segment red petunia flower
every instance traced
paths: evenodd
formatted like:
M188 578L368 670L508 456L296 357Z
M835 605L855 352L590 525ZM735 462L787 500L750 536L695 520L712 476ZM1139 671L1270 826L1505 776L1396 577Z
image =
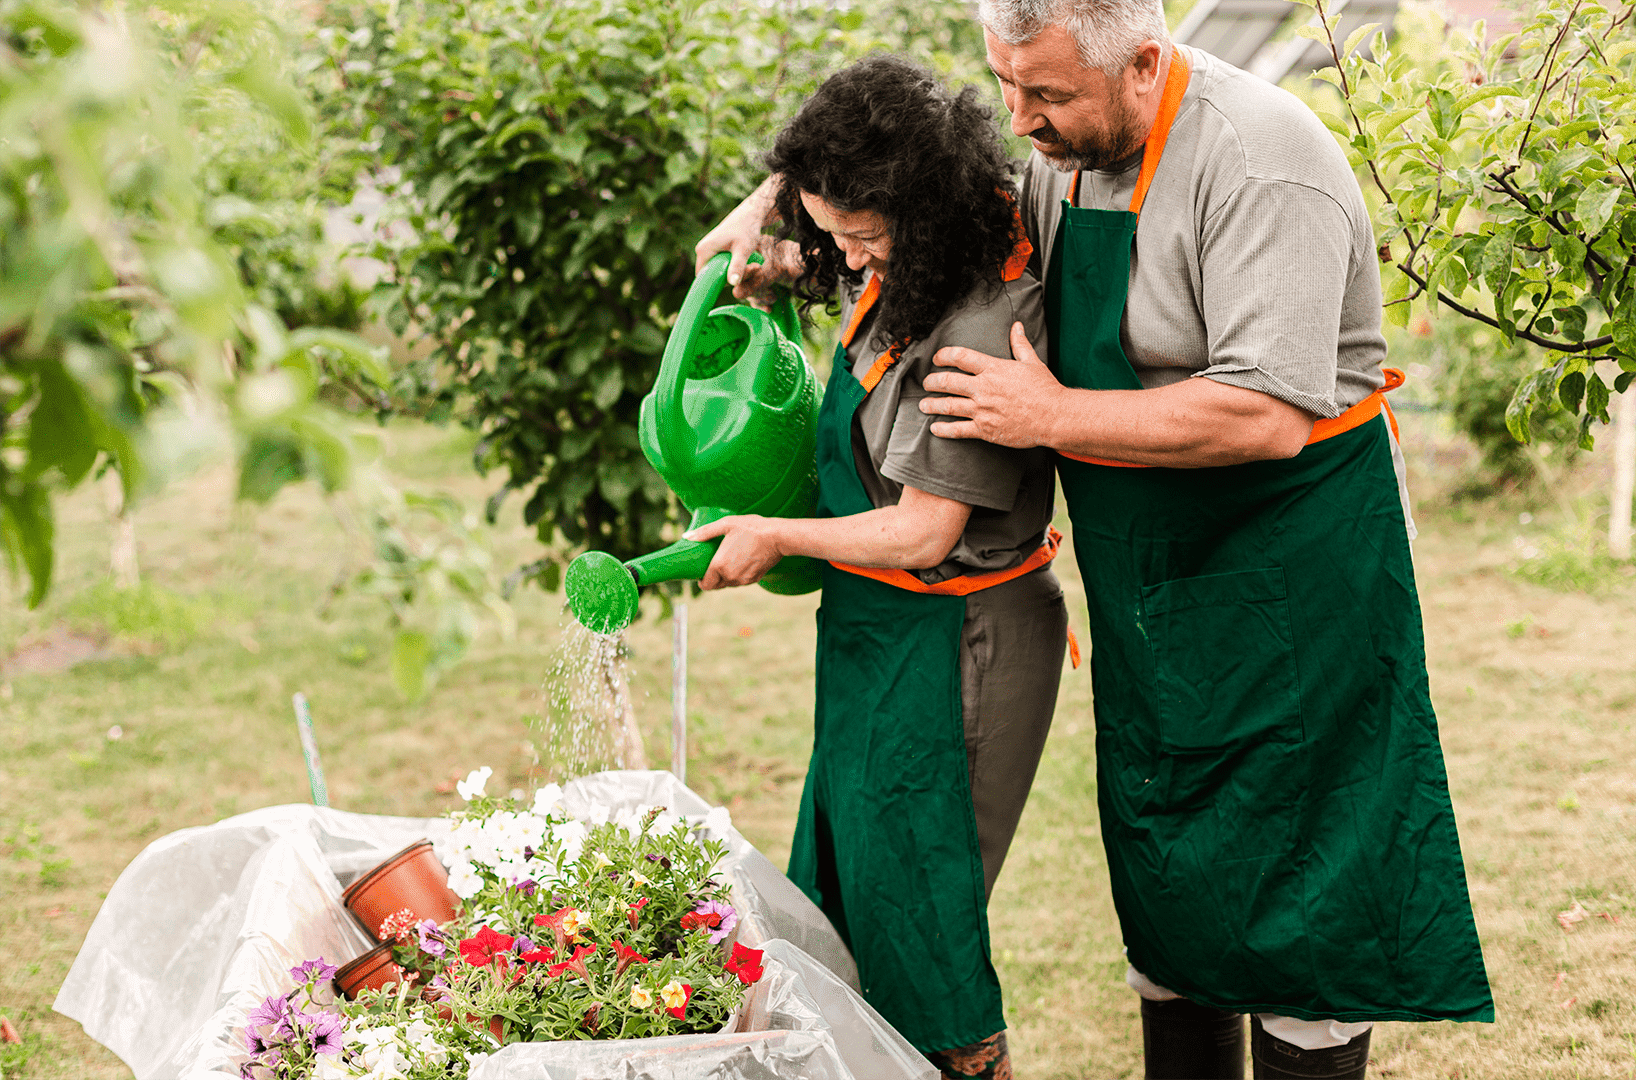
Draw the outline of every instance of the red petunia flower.
M618 959L618 963L616 971L616 979L623 974L632 963L648 964L649 958L630 948L615 938L611 946Z
M553 978L561 976L564 972L571 971L589 983L589 974L584 961L596 952L596 946L587 944L577 947L568 960L553 965L548 968L548 975Z
M734 943L732 955L724 965L726 971L737 976L742 983L749 985L759 980L764 974L763 956L765 951L750 949L739 943Z
M633 930L638 927L639 917L639 911L649 903L649 898L645 897L632 904L628 905L627 916L629 923Z
M498 933L491 928L485 926L472 938L461 941L459 947L462 958L472 967L482 967L491 963L497 956L511 950L516 938Z
M521 953L520 959L529 963L541 963L555 961L556 957L556 951L548 947L543 947L532 951Z
M681 928L685 931L691 931L703 927L713 928L721 924L721 916L713 912L708 913L704 912L694 911L683 915L680 921Z

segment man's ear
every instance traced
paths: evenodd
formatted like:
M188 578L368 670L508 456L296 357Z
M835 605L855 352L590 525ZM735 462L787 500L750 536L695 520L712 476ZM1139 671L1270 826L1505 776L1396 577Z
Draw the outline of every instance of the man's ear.
M1126 69L1126 75L1136 96L1144 97L1158 88L1161 63L1164 53L1164 44L1155 39L1149 39L1141 44Z

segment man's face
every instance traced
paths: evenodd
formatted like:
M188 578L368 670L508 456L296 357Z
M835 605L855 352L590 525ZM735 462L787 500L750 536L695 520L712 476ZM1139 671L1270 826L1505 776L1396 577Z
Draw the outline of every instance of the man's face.
M1003 99L1012 116L1012 132L1029 138L1048 164L1061 171L1102 169L1131 156L1142 144L1147 134L1138 115L1137 102L1129 77L1111 78L1101 71L1083 66L1072 37L1059 25L1049 25L1029 42L1012 46L985 30L988 62L1000 85Z

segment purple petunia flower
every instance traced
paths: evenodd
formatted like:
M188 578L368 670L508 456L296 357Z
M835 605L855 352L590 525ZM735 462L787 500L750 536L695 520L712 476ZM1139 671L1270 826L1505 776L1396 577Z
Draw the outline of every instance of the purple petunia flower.
M523 879L516 884L515 888L526 897L532 897L537 889L537 883L532 879Z
M343 1030L345 1022L340 1015L333 1013L323 1013L312 1016L313 1023L308 1030L308 1036L316 1053L338 1055L342 1052L344 1044Z
M328 964L320 957L306 961L290 970L290 976L298 983L317 982L323 982L334 978L338 970L337 966Z
M514 942L513 951L518 954L522 954L534 951L536 947L528 938L519 935Z
M418 933L420 949L432 957L441 959L446 956L447 951L444 936L433 919L426 919L417 924L415 929Z
M273 995L264 999L263 1003L247 1016L247 1027L258 1030L264 1027L278 1024L288 1014L289 1002L286 995Z
M727 937L737 924L736 911L732 906L705 899L696 906L695 911L701 914L716 914L721 918L719 925L709 930L708 938L709 944L718 944Z

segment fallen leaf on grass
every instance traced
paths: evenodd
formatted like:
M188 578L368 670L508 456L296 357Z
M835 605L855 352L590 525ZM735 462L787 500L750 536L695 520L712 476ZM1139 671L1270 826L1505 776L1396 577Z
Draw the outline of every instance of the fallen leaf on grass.
M1606 911L1596 913L1596 917L1604 919L1612 923L1617 924L1621 917Z
M1559 1003L1558 1007L1565 1010L1570 1008L1578 1001L1576 996Z
M64 909L60 906L54 906L47 909L42 913L45 918L56 918L61 917L64 913Z
M1552 988L1553 991L1559 990L1562 987L1565 980L1565 972L1559 972L1556 977L1553 983Z
M8 1017L0 1017L0 1042L11 1044L20 1044L23 1040Z
M1579 901L1575 901L1571 909L1557 913L1557 920L1565 931L1572 931L1574 925L1587 919L1590 914Z
M742 638L749 638L753 636L755 630L750 626L746 625L740 627L738 631L738 636Z

